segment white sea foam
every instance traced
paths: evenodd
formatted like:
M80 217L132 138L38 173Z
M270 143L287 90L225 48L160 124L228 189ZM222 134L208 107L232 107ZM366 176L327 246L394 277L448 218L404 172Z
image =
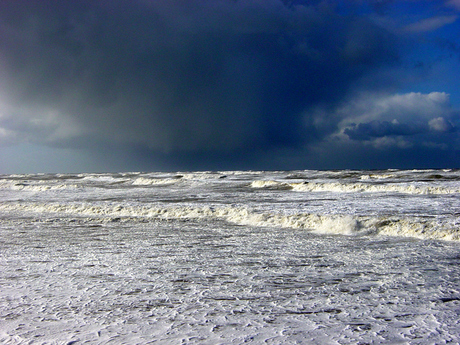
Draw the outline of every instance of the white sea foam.
M459 170L401 171L379 171L205 172L86 174L0 175L0 236L1 240L0 271L0 343L139 343L236 344L249 343L286 344L427 343L432 344L459 343L458 305L460 294L458 289L460 228Z

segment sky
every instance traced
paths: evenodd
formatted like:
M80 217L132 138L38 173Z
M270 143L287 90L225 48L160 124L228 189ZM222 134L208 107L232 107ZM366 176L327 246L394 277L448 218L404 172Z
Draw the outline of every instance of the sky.
M232 170L356 169L389 169L460 168L460 0L120 0L1 0L0 5L0 173L149 171Z

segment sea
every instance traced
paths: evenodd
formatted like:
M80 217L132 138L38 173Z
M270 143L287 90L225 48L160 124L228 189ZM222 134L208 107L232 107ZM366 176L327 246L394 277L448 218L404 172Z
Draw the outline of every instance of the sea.
M371 344L460 344L460 170L348 170L153 172L0 175L0 343L9 344Z

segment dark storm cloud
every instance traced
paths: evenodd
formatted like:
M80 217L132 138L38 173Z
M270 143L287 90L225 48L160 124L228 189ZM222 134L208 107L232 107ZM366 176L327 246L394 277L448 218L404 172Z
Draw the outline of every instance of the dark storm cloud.
M428 126L424 126L423 124L415 123L408 124L406 123L403 124L386 121L379 121L375 120L367 123L361 123L357 125L352 125L351 128L346 128L344 133L354 140L369 140L373 138L396 135L402 135L404 136L417 134L428 131Z
M306 143L319 140L336 128L334 119L326 131L317 128L308 110L323 104L339 104L359 79L397 61L398 40L382 28L363 18L342 16L335 13L332 6L323 3L271 0L207 0L65 1L37 0L33 1L4 1L0 3L0 64L2 113L0 119L2 140L26 141L50 145L71 147L85 144L89 138L165 153L190 152L221 152L226 155L247 150L267 150L279 147L300 147Z

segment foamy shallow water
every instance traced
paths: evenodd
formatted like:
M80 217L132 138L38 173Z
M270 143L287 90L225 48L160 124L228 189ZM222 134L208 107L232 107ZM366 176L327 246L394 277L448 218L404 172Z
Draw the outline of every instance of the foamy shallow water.
M350 344L363 343L454 344L460 342L460 248L457 240L458 186L454 171L443 180L419 181L406 177L399 187L406 183L421 187L427 183L451 191L447 193L356 192L330 191L300 191L273 183L263 186L254 186L256 180L301 184L305 174L325 176L319 172L243 173L167 174L163 176L122 175L46 176L4 177L0 213L0 342L13 344L30 343L91 343L230 344L253 343ZM329 176L336 173L329 172L328 180L314 183L361 183L372 179L359 177ZM139 185L140 178L163 178L169 182ZM451 234L452 241L439 240L436 231ZM390 177L380 177L376 183L398 183ZM65 186L61 188L41 188L47 186ZM21 190L15 184L25 184Z

